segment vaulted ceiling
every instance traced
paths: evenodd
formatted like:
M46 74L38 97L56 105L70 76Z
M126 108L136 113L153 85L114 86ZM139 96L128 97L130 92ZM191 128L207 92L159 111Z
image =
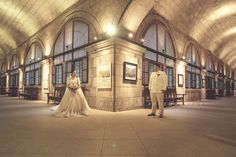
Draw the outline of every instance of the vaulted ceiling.
M236 68L236 0L144 0L132 0L132 3L138 3L145 6L152 5L154 10L184 32L190 35L204 47L209 50L232 67ZM79 0L0 0L0 56L10 51L26 40L41 28L63 12L64 10L68 8ZM131 13L129 16L136 15Z
M79 0L0 0L0 56L11 51L34 34L41 28L47 24L60 14L66 9L78 1Z
M184 32L190 35L204 47L208 49L215 54L226 63L235 68L236 66L236 0L154 0L155 4L154 9L172 23Z

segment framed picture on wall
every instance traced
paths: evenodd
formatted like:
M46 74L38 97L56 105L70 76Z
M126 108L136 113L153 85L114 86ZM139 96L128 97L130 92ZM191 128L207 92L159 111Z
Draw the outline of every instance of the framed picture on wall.
M109 64L102 64L98 65L97 72L97 77L98 75L97 81L98 79L97 83L97 87L101 89L104 89L111 88L111 75L112 77L111 70L111 63L107 63Z
M124 62L123 69L123 77L124 81L137 82L137 64L126 62Z
M178 87L183 87L184 81L183 74L178 74Z
M205 88L205 79L202 79L202 88Z

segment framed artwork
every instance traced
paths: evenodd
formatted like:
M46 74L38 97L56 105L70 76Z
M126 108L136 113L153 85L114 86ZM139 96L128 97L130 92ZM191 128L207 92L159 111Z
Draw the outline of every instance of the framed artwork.
M112 77L111 70L111 63L107 64L102 64L98 65L97 72L97 78L98 76L97 81L98 79L97 83L97 87L101 89L106 89L111 88L111 84L112 80L111 75Z
M184 81L183 74L178 74L178 85L179 87L183 87Z
M205 88L205 79L202 79L202 88Z
M130 63L128 62L124 62L123 69L123 79L126 81L137 82L137 64Z

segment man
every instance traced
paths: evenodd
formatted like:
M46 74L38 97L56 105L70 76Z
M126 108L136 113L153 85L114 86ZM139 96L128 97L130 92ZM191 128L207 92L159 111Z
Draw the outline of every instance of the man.
M149 89L151 98L152 106L152 113L148 114L148 116L155 116L156 114L157 107L157 103L158 101L159 111L159 117L162 118L163 118L164 114L164 104L163 106L164 93L167 87L167 77L165 72L160 70L160 65L156 65L156 67L154 67L154 72L152 72L149 82Z

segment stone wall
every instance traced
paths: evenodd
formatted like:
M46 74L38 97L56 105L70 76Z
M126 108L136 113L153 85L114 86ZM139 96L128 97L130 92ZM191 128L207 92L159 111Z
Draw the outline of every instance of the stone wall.
M143 106L143 99L142 94L143 90L142 79L142 66L143 54L145 51L145 49L141 47L121 39L116 38L115 43L115 94L115 107L116 111L127 110L129 109L140 108ZM128 81L124 80L124 62L133 63L133 64L137 64L137 80L136 82Z

